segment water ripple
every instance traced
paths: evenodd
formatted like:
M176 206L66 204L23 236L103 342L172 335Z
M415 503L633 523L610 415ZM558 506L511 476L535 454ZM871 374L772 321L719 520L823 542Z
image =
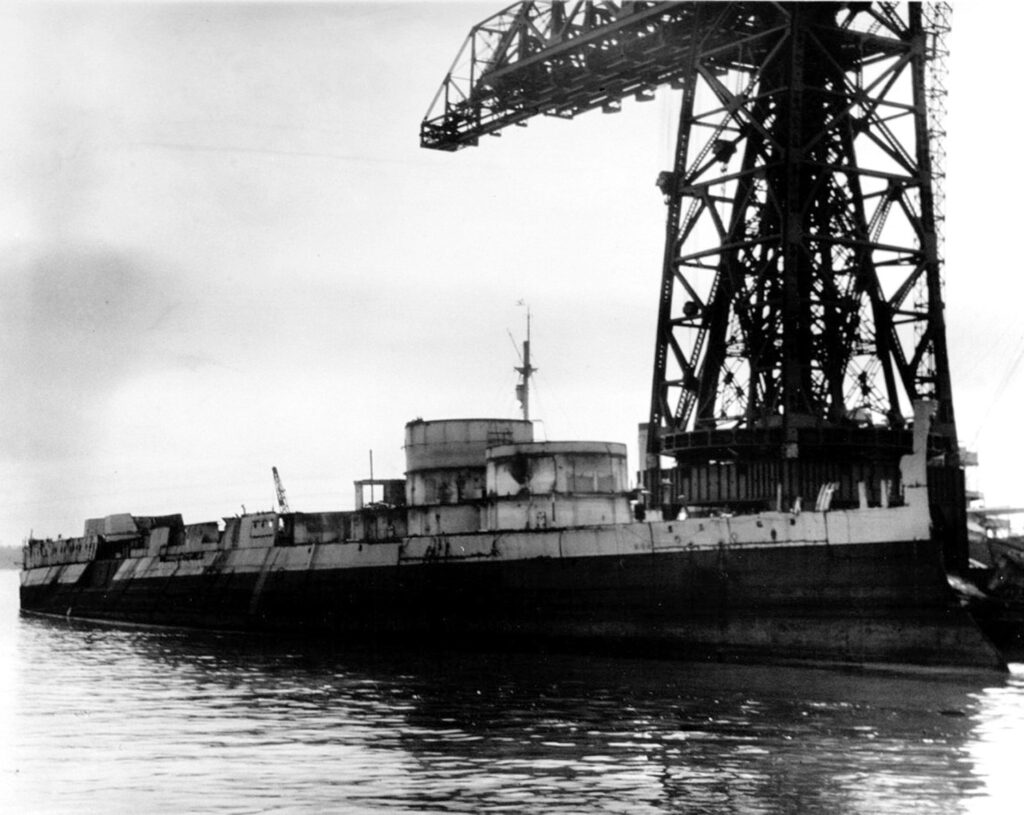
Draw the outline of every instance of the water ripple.
M961 680L573 656L360 651L332 652L321 644L184 632L125 629L16 617L16 603L5 594L0 612L0 644L10 737L0 763L0 790L8 812L271 812L661 813L687 811L718 813L995 813L1018 803L1016 758L1024 751L1024 672L1001 678Z

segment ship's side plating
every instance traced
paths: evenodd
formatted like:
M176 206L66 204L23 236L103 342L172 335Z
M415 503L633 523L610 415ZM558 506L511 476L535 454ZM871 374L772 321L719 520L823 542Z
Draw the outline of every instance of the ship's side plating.
M592 642L678 655L995 668L1003 663L949 590L930 522L923 454L903 459L903 505L632 521L625 485L625 448L615 444L533 442L528 423L467 420L447 423L411 422L405 435L409 463L404 506L379 506L338 513L258 513L216 524L184 525L179 516L143 520L121 515L89 523L82 539L29 543L21 589L23 610L78 617L141 623L354 635L418 634L461 639Z

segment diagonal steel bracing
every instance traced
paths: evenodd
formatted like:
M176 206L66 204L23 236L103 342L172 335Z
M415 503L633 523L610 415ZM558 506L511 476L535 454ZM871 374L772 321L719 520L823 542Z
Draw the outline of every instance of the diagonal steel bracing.
M940 402L939 429L951 436L953 420L934 235L923 84L926 36L916 7L851 14L832 4L764 4L758 11L761 37L737 41L731 51L694 52L680 79L684 87L677 165L658 182L668 205L668 239L663 274L652 391L652 426L670 430L865 425L901 428L914 400L929 398Z
M856 503L856 480L872 477L864 467L881 467L883 482L898 476L898 456L906 450L912 403L925 398L939 403L933 430L934 448L955 462L956 440L942 308L932 153L938 143L928 121L929 107L942 107L932 57L941 53L917 3L631 2L518 3L474 26L420 128L423 146L453 151L538 115L570 117L595 108L616 110L624 97L646 98L664 84L681 90L678 133L671 166L657 179L667 210L651 393L649 453L673 456L696 479L725 477L733 500L754 504L784 488L799 496L826 476L819 465L855 464L836 499ZM765 475L754 488L748 480L733 463Z

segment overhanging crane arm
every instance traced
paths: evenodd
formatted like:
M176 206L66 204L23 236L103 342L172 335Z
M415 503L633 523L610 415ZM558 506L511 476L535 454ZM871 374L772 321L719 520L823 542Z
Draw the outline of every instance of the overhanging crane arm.
M594 108L617 111L623 98L631 95L644 102L658 85L679 81L688 62L685 56L697 46L706 55L721 47L721 69L747 59L740 44L748 37L765 35L764 16L776 3L555 2L519 2L473 27L438 91L421 126L422 147L451 151L477 144L481 135L493 134L510 125L523 123L535 114L569 118ZM717 21L713 27L700 24L712 17Z

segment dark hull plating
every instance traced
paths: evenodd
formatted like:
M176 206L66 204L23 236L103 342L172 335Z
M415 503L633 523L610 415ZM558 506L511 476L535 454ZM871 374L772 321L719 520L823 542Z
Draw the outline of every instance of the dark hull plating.
M212 565L195 575L116 579L122 560L94 560L75 581L22 585L21 602L24 611L117 622L314 634L335 637L416 635L455 640L533 644L569 642L678 656L999 669L1003 662L948 587L932 543L905 543L797 547L512 560L497 562L435 562L361 568L227 571Z

